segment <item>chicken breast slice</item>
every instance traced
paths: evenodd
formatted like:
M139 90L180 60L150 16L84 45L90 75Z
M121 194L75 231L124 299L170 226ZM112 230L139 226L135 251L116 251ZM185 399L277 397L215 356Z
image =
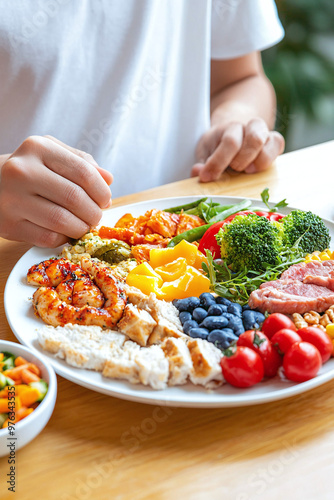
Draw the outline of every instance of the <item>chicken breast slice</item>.
M105 330L96 326L73 325L69 324L64 327L58 327L44 326L37 331L38 340L42 348L62 359L72 366L101 371L107 358L120 350L127 339L127 337L121 333L110 330Z
M119 322L118 322L117 326L122 333L126 335L132 340L136 342L142 346L146 346L148 339L157 323L147 311L143 309L140 309L136 306L130 303L125 307L123 316Z
M183 339L170 337L165 339L161 346L162 349L169 363L169 377L168 384L172 386L175 385L182 385L186 383L193 368L193 365L189 350Z
M201 339L192 339L187 342L187 344L192 361L192 369L190 373L190 381L197 385L202 385L208 388L215 388L224 382L220 363L222 356L222 352L211 343Z

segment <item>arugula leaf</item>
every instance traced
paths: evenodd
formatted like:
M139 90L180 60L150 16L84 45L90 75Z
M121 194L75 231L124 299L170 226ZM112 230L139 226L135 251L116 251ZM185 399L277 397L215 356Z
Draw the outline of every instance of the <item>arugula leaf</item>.
M278 209L287 206L288 204L286 201L286 199L284 199L277 203L272 207L269 204L269 188L265 188L262 192L261 194L261 198L264 204L266 205L270 212L277 212Z
M244 269L234 274L228 267L224 261L219 260L215 261L210 251L206 250L208 265L202 264L203 268L210 280L211 285L210 289L218 295L243 305L247 304L250 296L251 292L259 288L262 283L278 279L283 272L292 265L299 263L303 260L304 255L297 246L284 248L278 260L276 265L267 265L265 270L259 271Z

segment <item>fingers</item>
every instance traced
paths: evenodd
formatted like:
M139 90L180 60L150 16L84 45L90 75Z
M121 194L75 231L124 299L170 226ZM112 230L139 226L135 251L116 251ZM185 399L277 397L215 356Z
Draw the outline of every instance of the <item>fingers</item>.
M27 220L21 220L15 224L10 234L10 239L16 241L22 241L45 248L55 248L66 243L68 239L64 235L53 232L34 224Z
M198 142L195 153L195 156L198 162L199 163L204 164L209 157L214 151L217 147L221 139L223 132L222 127L212 127L205 133L203 135Z
M74 224L73 231L82 235L89 227L97 225L102 217L102 213L101 209L79 185L59 175L53 171L41 165L37 158L33 157L24 158L19 157L15 158L11 158L3 168L3 173L6 191L2 196L2 200L6 200L11 192L11 204L15 207L14 212L19 212L24 219L28 218L34 208L41 218L40 220L31 220L42 225L41 219L45 219L45 224L47 223L48 213L42 205L41 200L49 201L73 215L68 219ZM61 227L51 227L58 232L61 232ZM46 224L45 227L52 228ZM107 190L109 188L104 184Z
M113 181L113 175L109 172L99 166L95 160L92 155L76 148L69 146L56 138L49 135L43 136L52 141L70 151L78 156L82 158L96 168L107 184L107 185L111 185Z
M241 172L247 168L258 156L269 138L269 132L267 124L261 119L253 119L245 126L244 137L241 149L231 162L230 166L233 170Z
M20 208L20 213L25 214L25 219L38 226L43 227L47 230L52 232L56 232L71 238L77 239L89 231L90 225L84 222L84 219L77 216L68 210L58 204L35 195L33 204L30 199L24 200Z
M206 182L218 180L221 175L229 166L234 170L240 172L253 173L262 171L269 167L273 162L284 150L284 138L277 132L270 132L267 125L263 119L253 119L245 126L240 123L232 123L226 127L223 131L216 127L209 130L200 140L197 148L196 155L199 162L192 166L191 176L199 176L200 182ZM213 147L209 156L205 157Z
M207 182L217 180L230 164L242 147L243 141L243 126L238 123L232 123L225 130L215 150L207 160L203 168L198 168L200 182Z
M270 167L276 158L284 152L285 142L283 136L275 131L270 133L269 137L261 152L257 157L245 170L246 173L254 173L258 172L263 171Z
M104 208L109 204L111 196L110 190L101 176L92 165L92 164L53 141L43 137L28 137L16 151L16 156L36 156L48 168L43 171L44 186L46 187L47 170L52 171L65 180L70 181L84 190L87 194L100 208ZM53 185L48 188L53 190ZM44 193L37 193L42 196Z

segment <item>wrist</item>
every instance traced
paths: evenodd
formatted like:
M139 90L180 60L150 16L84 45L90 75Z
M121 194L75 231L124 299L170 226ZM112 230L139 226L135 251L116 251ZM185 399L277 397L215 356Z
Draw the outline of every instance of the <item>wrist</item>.
M229 125L236 122L242 125L246 125L253 119L257 117L254 109L250 106L237 102L229 102L224 105L217 108L212 112L211 117L211 126L214 127L218 126L223 129L224 129Z

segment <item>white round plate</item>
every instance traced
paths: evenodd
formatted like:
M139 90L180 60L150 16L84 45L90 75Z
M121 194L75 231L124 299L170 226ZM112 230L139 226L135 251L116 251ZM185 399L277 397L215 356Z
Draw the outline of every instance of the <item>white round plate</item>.
M248 389L238 389L226 384L217 390L209 392L202 387L189 384L178 387L172 387L162 391L157 391L141 385L133 385L129 383L105 378L99 373L92 371L74 368L50 354L42 350L37 341L36 332L43 322L34 315L31 298L35 289L26 283L26 273L32 265L46 259L57 255L61 249L43 249L35 247L24 254L14 267L7 281L4 298L6 315L9 323L15 335L20 342L30 348L38 351L48 359L58 374L73 382L93 390L116 397L143 403L184 407L201 407L206 408L243 406L264 403L281 399L305 392L322 384L334 378L334 358L330 359L321 369L318 376L306 382L298 384L282 381L277 377L267 380ZM152 200L115 208L104 212L101 224L113 226L122 215L129 212L136 216L143 215L145 211L153 208L162 209L194 201L198 199L204 195ZM231 204L239 202L243 198L216 196L207 196L213 200L225 204ZM334 238L334 223L324 220ZM263 203L257 200L252 200L258 207L264 207ZM288 214L292 207L287 207L281 211Z

